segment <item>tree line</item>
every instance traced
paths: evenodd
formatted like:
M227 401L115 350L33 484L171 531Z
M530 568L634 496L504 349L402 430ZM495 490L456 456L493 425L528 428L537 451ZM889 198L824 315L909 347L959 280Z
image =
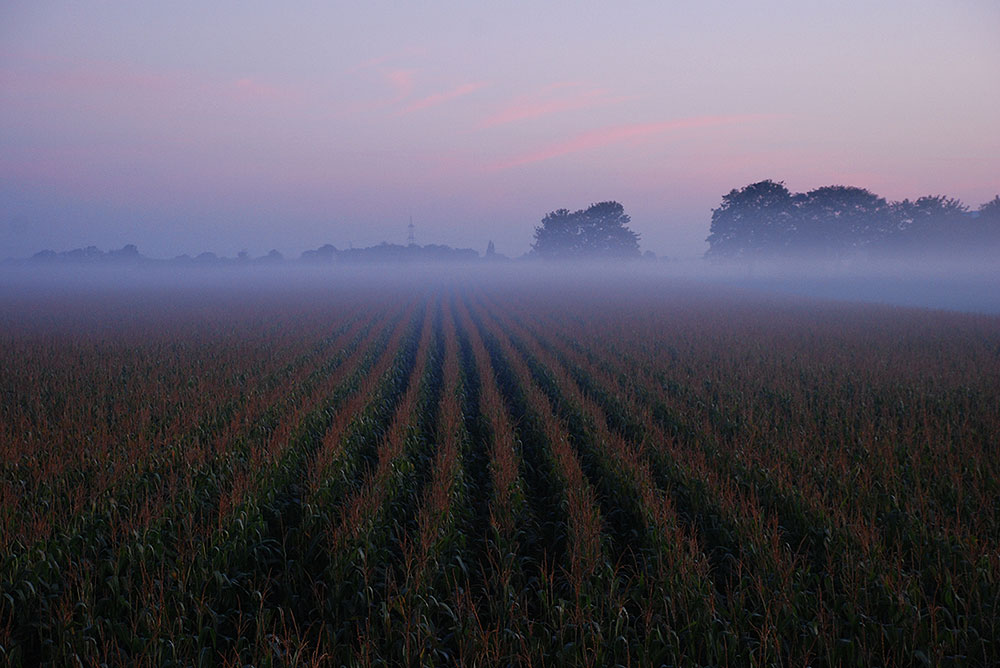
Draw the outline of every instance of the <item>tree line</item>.
M720 207L713 209L706 258L742 259L795 256L835 260L860 257L904 257L916 255L995 257L1000 247L1000 195L973 211L958 199L937 195L891 202L864 188L837 185L821 187L805 193L793 193L781 182L765 180L732 190L723 197Z
M765 180L729 192L712 212L707 259L744 260L791 257L813 260L882 259L915 257L996 260L1000 247L1000 195L974 210L957 199L938 195L892 202L864 188L838 185L820 187L805 193L793 193L781 182ZM547 213L536 228L530 256L549 259L620 259L640 257L639 235L627 227L631 220L620 203L607 200L576 211L560 209Z
M361 248L338 249L329 243L316 249L304 251L298 259L287 259L279 250L272 250L260 257L251 257L247 251L240 251L236 257L224 257L211 252L203 252L193 256L185 254L169 259L151 258L140 253L135 244L129 244L120 249L104 251L94 246L58 252L51 250L40 251L27 260L7 259L0 264L15 266L30 264L78 264L101 265L121 264L155 266L249 266L297 263L314 264L354 263L390 264L397 263L500 261L508 258L496 252L491 243L484 258L474 249L449 247L445 245L429 244L422 246L413 243L405 246L383 242L377 245Z
M937 195L891 202L864 188L837 185L820 187L805 193L793 193L781 182L766 180L729 191L712 213L706 258L733 260L791 257L838 260L860 258L929 256L996 259L1000 250L1000 195L973 211L958 199ZM524 257L548 259L624 259L640 257L639 234L629 228L630 218L618 201L603 201L575 211L563 208L548 212L535 229L531 251ZM477 251L438 245L401 245L383 243L369 248L340 250L329 244L303 253L300 261L313 263L351 262L470 261L481 259ZM66 252L43 251L32 257L30 261L97 262L151 262L131 244L119 250L105 253L93 247ZM165 262L209 264L224 263L275 263L285 258L275 249L262 258L250 259L244 251L234 261L205 252L194 258L183 256ZM507 259L496 253L491 240L484 260Z

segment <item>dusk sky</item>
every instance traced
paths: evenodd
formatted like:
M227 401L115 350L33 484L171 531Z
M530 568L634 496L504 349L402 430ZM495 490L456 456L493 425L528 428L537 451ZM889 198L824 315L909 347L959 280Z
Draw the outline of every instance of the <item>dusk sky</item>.
M832 184L864 186L890 199L945 193L975 208L1000 192L1000 4L994 0L847 2L576 2L516 3L14 2L0 3L0 258L92 245L107 249L133 243L152 258L207 251L231 256L244 249L257 256L274 247L290 257L329 242L340 248L404 241L412 214L418 241L484 250L488 241L512 257L529 250L535 226L547 211L614 199L624 204L645 251L690 258L704 253L711 212L728 190L769 177L797 192Z

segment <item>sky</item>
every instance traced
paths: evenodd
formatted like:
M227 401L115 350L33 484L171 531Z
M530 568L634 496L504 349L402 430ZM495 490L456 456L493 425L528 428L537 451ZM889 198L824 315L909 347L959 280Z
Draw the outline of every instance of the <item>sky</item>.
M424 2L61 2L6 0L0 4L0 257L24 257L43 249L66 250L91 244L109 250L132 242L151 258L201 252L262 254L273 248L290 257L329 242L340 248L405 242L411 216L418 244L440 243L483 251L490 240L507 256L525 253L545 212L614 199L624 204L644 250L671 257L697 257L705 251L712 210L729 190L770 177L797 192L832 184L864 186L891 200L945 193L975 207L1000 193L1000 7L995 0L844 2Z

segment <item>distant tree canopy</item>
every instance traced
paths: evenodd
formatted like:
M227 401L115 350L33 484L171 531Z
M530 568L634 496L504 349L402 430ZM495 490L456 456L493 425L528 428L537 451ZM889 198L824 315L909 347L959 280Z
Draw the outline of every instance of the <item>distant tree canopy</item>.
M708 240L710 247L706 255L713 257L739 258L761 254L780 253L788 243L789 232L794 228L794 204L792 195L783 184L768 180L745 186L739 190L734 189L724 196L720 207L713 210L711 229Z
M835 259L855 256L863 252L884 255L932 251L940 253L988 253L1000 249L1000 195L973 212L958 200L941 196L922 197L914 201L889 202L864 188L844 186L826 186L804 193L792 193L780 182L765 180L729 192L713 212L706 256L711 258L742 259L790 256L797 255Z
M562 208L549 213L542 219L540 226L535 228L535 242L532 247L534 254L544 258L630 258L639 257L639 235L627 227L630 219L619 202L610 201L593 204L585 210L570 211Z

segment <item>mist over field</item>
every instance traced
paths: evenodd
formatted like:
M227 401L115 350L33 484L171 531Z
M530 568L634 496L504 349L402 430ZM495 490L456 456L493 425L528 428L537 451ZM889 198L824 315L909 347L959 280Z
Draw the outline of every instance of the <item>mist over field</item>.
M997 657L1000 520L996 505L1000 316L983 277L943 272L804 273L779 264L749 269L638 261L329 266L290 265L7 267L0 294L0 657L9 662L184 663L206 654L243 663L410 663L430 654L436 663L503 665L541 660L594 665L899 664L918 654L935 663L990 665Z
M338 266L317 266L301 263L261 266L181 267L171 266L56 266L0 267L0 292L5 298L30 299L31 295L148 293L151 299L170 299L173 293L195 292L274 293L322 294L324 290L362 289L406 284L436 286L494 285L525 293L551 286L584 290L593 285L616 285L627 291L648 295L652 299L673 292L706 289L806 297L1000 314L1000 261L972 262L965 258L933 260L924 256L874 263L834 263L810 260L776 260L747 263L692 261L582 261L554 262L521 261L498 264L481 262L433 263L384 263Z

